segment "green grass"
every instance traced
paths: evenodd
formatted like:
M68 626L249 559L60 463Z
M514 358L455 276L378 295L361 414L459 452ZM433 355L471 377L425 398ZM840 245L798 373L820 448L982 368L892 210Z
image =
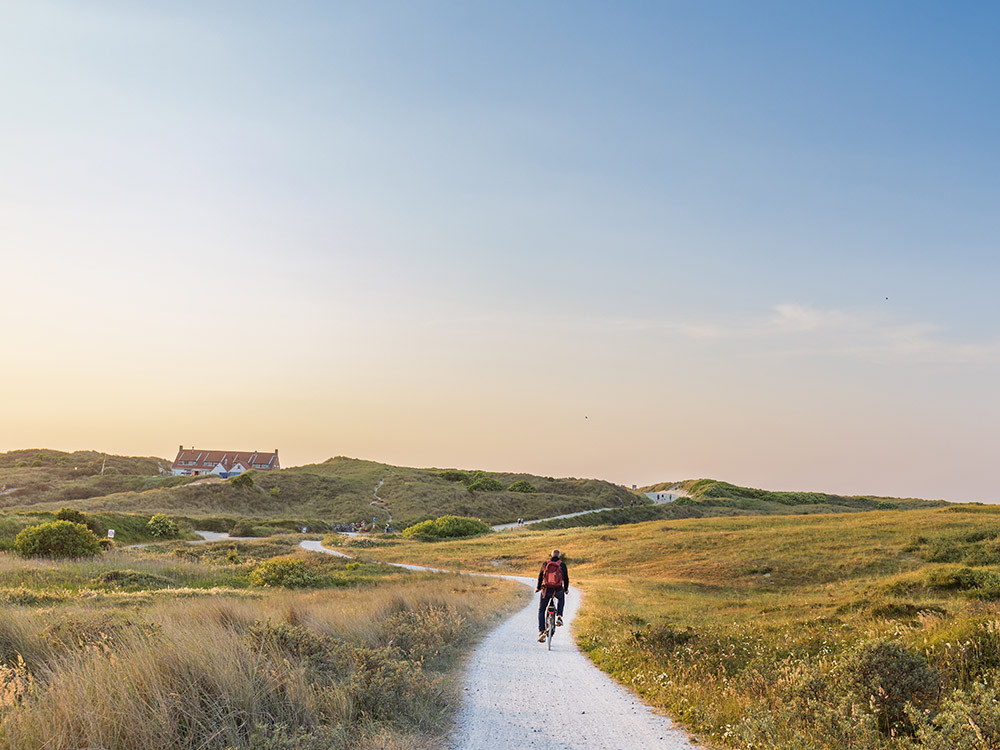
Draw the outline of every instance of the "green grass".
M947 506L946 501L930 501L921 499L839 495L815 492L791 492L773 491L739 486L713 479L700 479L674 483L666 482L640 488L639 492L653 492L677 489L687 492L689 496L680 498L675 504L707 509L721 508L761 513L819 512L824 513L927 508Z
M399 578L402 574L398 569L370 563L356 563L334 556L320 556L300 550L298 535L246 542L224 541L194 545L178 542L162 544L140 550L120 549L90 558L64 561L40 559L25 559L10 553L0 553L0 600L16 601L23 590L50 594L52 601L68 601L74 598L83 599L100 594L106 599L113 599L116 592L143 590L195 590L246 589L252 586L254 572L262 562L274 559L290 559L301 561L315 577L317 587L364 587L382 579Z
M988 700L975 700L976 684L1000 686L1000 509L951 506L922 510L826 515L728 517L646 522L626 526L537 531L530 528L494 534L488 538L427 544L404 542L367 551L372 558L531 576L553 546L565 550L572 578L586 588L587 596L573 633L596 664L716 746L735 748L963 748L945 726L969 715L979 728L1000 726L1000 711ZM881 698L865 692L864 649L880 649L881 638L901 644L915 663L927 664L939 686L930 701L914 690L911 697L927 713L889 725L891 712L875 710ZM909 673L886 657L886 685L914 685Z
M558 479L511 473L487 473L506 487L518 481L529 481L539 492L469 492L464 483L443 479L441 470L399 467L368 461L338 457L322 463L269 472L250 472L255 484L250 487L236 487L228 482L194 483L198 478L110 475L75 478L69 463L26 469L0 469L0 482L19 489L0 498L11 510L53 511L64 505L93 513L113 512L146 515L161 512L176 517L207 517L242 518L270 521L297 519L321 531L333 524L368 521L374 516L381 525L391 518L398 529L429 517L448 515L471 516L492 524L512 521L519 517L543 517L582 510L626 504L633 495L622 487L600 480ZM374 491L380 480L379 501L374 504ZM133 468L156 466L136 460Z

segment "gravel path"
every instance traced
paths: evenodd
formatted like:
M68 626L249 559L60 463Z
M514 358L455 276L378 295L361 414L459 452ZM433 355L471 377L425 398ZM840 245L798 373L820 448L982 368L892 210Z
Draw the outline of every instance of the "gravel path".
M678 750L698 747L669 718L659 715L594 666L576 646L565 626L558 630L550 652L537 640L537 599L533 597L528 605L506 620L472 651L467 667L463 695L451 744L452 750L491 750L505 748L541 750L612 750L657 748L663 750ZM574 587L567 597L564 618L569 627L581 602L581 591ZM308 550L349 557L343 553L323 547L320 541L303 541L299 545ZM511 576L493 576L515 580L534 588L534 579ZM450 572L418 566L402 565L405 569Z
M523 524L513 523L498 524L491 527L493 531L501 531L519 528L529 525L546 521L556 520L613 510L620 510L626 506L616 506L603 508L593 509L559 515L553 517L525 520ZM670 493L664 492L660 499L654 499L652 504L655 505L663 504L674 501L681 497L687 496L687 492L680 490L675 490Z

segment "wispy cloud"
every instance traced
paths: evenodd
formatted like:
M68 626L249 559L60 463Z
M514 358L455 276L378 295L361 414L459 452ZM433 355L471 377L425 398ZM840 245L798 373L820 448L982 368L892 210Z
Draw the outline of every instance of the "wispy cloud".
M916 363L1000 364L1000 340L973 342L959 341L943 326L935 323L903 321L878 312L820 309L800 304L784 303L773 306L768 312L736 319L697 320L631 319L607 321L608 325L620 330L657 330L693 340L706 340L756 342L790 354L807 354L901 361Z

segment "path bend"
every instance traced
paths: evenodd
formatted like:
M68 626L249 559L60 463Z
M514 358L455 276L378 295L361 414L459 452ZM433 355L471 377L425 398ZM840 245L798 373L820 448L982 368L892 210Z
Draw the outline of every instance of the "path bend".
M578 648L565 627L558 631L550 652L533 638L537 632L537 601L533 596L529 603L492 631L473 651L467 664L461 703L450 745L453 750L492 750L499 748L542 750L613 750L632 749L685 750L698 746L667 717L660 715L594 666ZM581 604L582 592L574 586L567 595L564 618L570 624ZM323 547L320 541L303 541L299 545L308 550L346 557L350 555ZM535 579L508 575L470 573L513 580L534 588ZM411 565L399 565L409 570L453 573L457 572Z

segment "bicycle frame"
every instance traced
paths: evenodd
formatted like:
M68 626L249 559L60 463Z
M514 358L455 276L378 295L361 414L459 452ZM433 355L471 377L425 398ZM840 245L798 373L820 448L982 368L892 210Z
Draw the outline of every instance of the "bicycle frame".
M557 609L555 596L553 596L547 605L545 610L547 638L547 649L551 650L552 641L556 628L556 623Z

